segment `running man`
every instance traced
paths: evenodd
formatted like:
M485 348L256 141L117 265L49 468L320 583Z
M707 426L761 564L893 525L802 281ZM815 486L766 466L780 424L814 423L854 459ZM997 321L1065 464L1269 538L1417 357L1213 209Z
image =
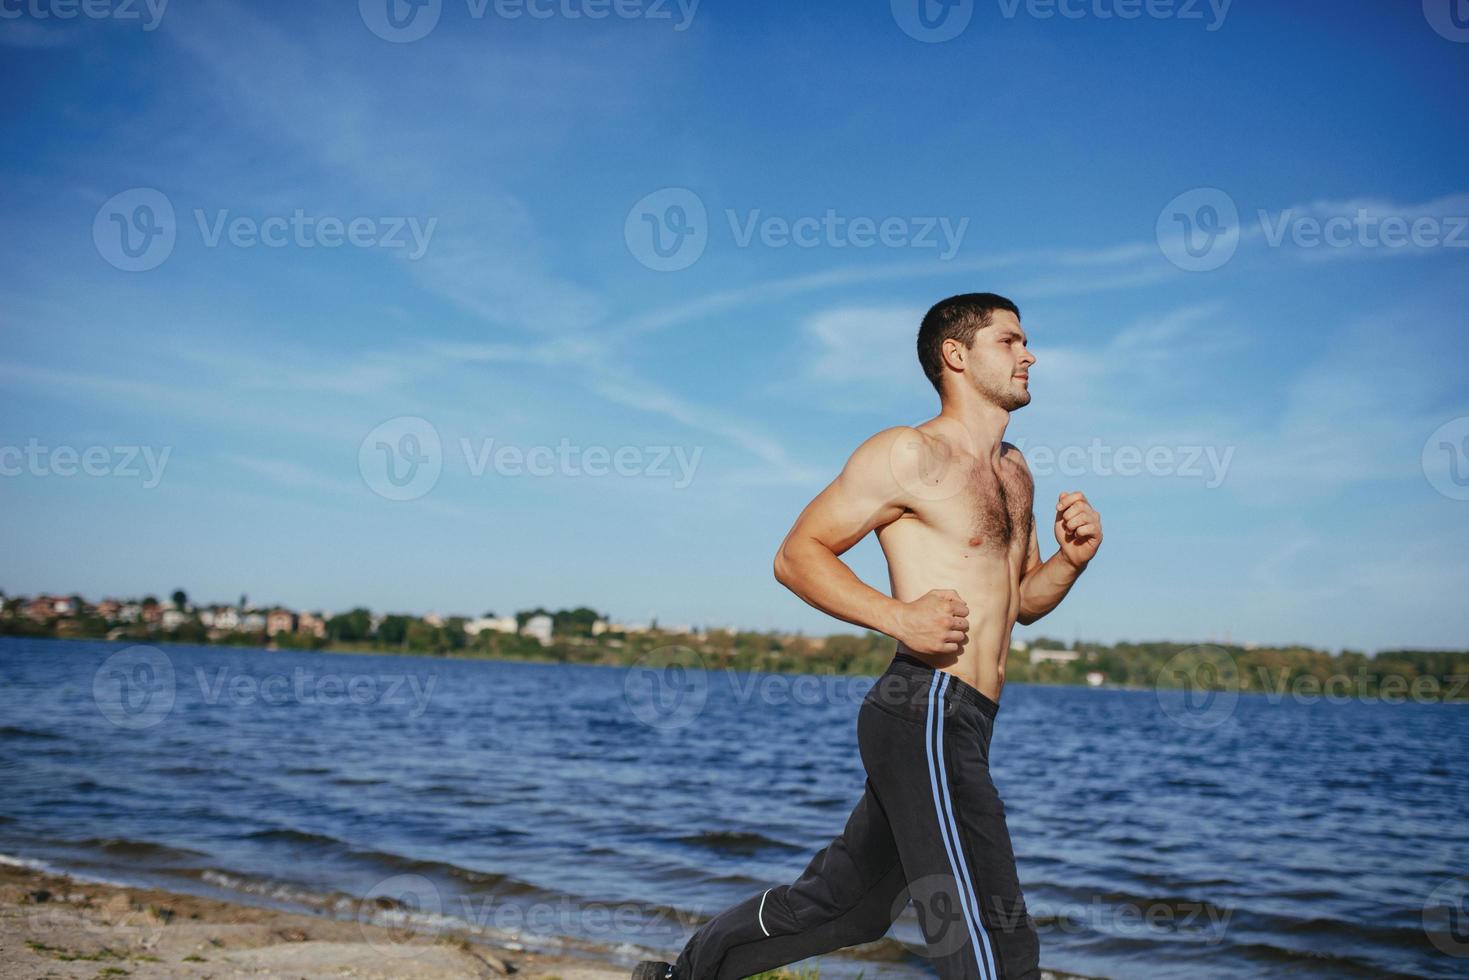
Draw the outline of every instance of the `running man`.
M801 599L834 617L890 636L897 642L893 659L857 712L858 744L868 779L842 834L817 853L797 880L754 894L700 926L674 964L643 962L634 980L732 980L882 937L910 899L917 909L929 959L944 980L1039 979L1039 942L1020 887L1002 803L990 778L988 756L1013 625L1033 623L1057 606L1098 551L1102 536L1100 517L1080 491L1061 493L1051 518L1059 550L1042 562L1032 515L1033 482L1022 452L1003 439L1011 412L1029 403L1028 372L1035 361L1014 302L982 292L945 298L924 316L918 335L918 361L941 398L941 413L924 423L881 430L856 449L838 477L806 506L776 553L775 577ZM889 566L891 598L865 584L838 558L874 530Z

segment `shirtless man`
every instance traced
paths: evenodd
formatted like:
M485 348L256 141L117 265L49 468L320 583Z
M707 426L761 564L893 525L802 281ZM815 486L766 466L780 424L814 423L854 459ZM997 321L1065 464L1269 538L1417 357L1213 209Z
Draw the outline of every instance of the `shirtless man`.
M775 576L801 599L833 616L894 638L894 659L866 696L858 715L858 742L867 776L865 791L840 835L812 859L798 880L753 895L702 925L673 964L644 962L633 975L638 980L733 980L846 946L880 939L910 899L917 909L928 956L942 979L987 980L1040 977L1038 940L1019 885L1002 803L989 776L989 745L1003 684L1012 627L1034 622L1056 607L1095 555L1102 537L1100 517L1079 491L1060 494L1052 521L1059 550L1043 563L1032 518L1033 482L1021 451L1002 440L1011 412L1029 403L1028 371L1035 362L1014 303L984 292L943 299L924 316L918 335L918 360L941 397L941 413L916 427L898 426L879 432L857 448L841 472L803 511L776 553ZM889 565L891 597L864 584L838 557L874 530Z

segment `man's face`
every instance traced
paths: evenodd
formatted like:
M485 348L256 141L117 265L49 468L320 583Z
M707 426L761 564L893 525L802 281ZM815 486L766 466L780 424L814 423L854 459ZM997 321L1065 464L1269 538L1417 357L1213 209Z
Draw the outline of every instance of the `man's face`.
M990 325L977 331L967 354L964 378L983 397L1006 411L1013 411L1028 404L1031 398L1028 386L1028 370L1037 360L1026 347L1028 340L1016 316L1009 311L997 310L992 313Z

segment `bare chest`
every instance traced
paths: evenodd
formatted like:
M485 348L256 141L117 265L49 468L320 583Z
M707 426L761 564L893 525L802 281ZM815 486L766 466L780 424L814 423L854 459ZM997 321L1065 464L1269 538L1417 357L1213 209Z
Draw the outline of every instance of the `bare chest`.
M956 501L952 519L962 520L966 547L987 551L1011 551L1018 547L1023 550L1028 543L1033 519L1033 484L1028 473L1018 467L1003 464L997 469L986 463L978 463L971 468L961 499Z

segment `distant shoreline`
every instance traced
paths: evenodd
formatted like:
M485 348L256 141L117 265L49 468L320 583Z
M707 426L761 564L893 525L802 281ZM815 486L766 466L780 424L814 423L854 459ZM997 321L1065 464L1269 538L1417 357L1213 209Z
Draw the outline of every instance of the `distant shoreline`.
M196 643L163 639L140 640L0 634L0 638L226 650L234 649L284 653L300 652L352 656L416 658L426 660L491 661L554 666L609 667L626 668L639 665L648 655L636 658L632 663L610 660L519 656L511 652L457 651L438 653L407 649L395 650L332 643L316 648L225 643ZM1443 656L1465 658L1465 671L1442 679L1429 676L1416 679L1435 682L1425 687L1441 687L1441 696L1413 695L1408 690L1398 694L1359 690L1349 693L1315 690L1254 689L1246 686L1196 686L1188 689L1203 693L1212 691L1237 696L1256 696L1274 700L1339 701L1374 703L1403 703L1410 702L1456 704L1469 704L1469 654L1449 653ZM824 676L878 677L892 655L880 661L852 665L854 669L803 670L791 663L763 666L702 663L692 669L788 676ZM1005 685L1063 687L1100 691L1156 692L1181 690L1178 686L1155 683L1136 683L1108 680L1099 686L1068 676L1010 676ZM656 649L691 648L677 643L663 645ZM577 647L565 645L546 648L575 651ZM645 666L659 666L657 660L649 660Z

